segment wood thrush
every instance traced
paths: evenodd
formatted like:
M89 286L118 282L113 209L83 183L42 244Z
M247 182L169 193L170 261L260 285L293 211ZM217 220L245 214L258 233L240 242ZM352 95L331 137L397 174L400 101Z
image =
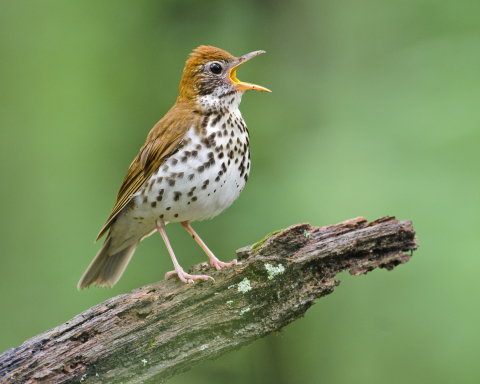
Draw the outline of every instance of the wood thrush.
M251 89L268 92L269 90L260 86L242 82L236 78L236 69L248 60L265 51L256 51L238 58L221 49L209 46L200 46L192 52L186 63L179 88L179 94L175 104L159 122L153 127L139 153L131 164L118 193L116 204L96 240L108 233L105 242L78 283L78 290L92 285L112 287L120 278L141 240L159 230L172 258L175 269L165 275L177 274L184 283L189 283L196 279L212 279L205 275L191 275L185 272L177 261L165 231L165 224L179 221L209 256L211 266L219 268L236 264L236 259L226 264L217 259L191 227L190 222L214 217L230 206L243 189L247 181L250 169L249 132L238 108L244 91Z

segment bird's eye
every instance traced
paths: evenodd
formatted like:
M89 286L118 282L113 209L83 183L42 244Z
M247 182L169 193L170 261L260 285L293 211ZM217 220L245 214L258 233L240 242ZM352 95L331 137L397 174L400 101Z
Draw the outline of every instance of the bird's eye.
M222 71L222 66L218 63L212 63L209 68L212 73L217 75L221 73Z

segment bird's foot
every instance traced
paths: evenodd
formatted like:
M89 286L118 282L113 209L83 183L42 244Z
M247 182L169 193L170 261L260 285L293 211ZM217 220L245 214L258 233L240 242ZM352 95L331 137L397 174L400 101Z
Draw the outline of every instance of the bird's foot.
M218 270L222 269L221 268L237 264L237 260L235 259L232 261L228 263L223 262L218 259L214 256L210 260L210 265Z
M177 269L179 270L170 271L166 273L165 278L167 278L173 274L177 274L181 281L185 283L194 283L194 280L198 279L205 280L211 279L211 280L215 281L211 276L205 275L191 275L187 273L181 268Z

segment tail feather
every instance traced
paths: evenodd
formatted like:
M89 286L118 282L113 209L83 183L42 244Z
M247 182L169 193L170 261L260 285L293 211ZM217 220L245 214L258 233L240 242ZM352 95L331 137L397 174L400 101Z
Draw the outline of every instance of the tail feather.
M136 242L115 254L110 255L110 251L111 237L109 236L106 240L80 280L77 286L79 290L85 288L94 283L97 286L113 287L120 278L125 270L138 245L139 241Z

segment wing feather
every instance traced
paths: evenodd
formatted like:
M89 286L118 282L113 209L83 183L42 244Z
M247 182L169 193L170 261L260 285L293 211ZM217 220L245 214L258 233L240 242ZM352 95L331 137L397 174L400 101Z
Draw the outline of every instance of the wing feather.
M131 200L133 195L148 181L150 177L161 165L169 156L181 142L189 129L193 129L198 125L199 119L198 114L194 113L187 105L176 105L153 127L139 153L131 164L124 179L117 196L117 200L105 224L97 237L96 241L100 239L109 229L120 212Z

